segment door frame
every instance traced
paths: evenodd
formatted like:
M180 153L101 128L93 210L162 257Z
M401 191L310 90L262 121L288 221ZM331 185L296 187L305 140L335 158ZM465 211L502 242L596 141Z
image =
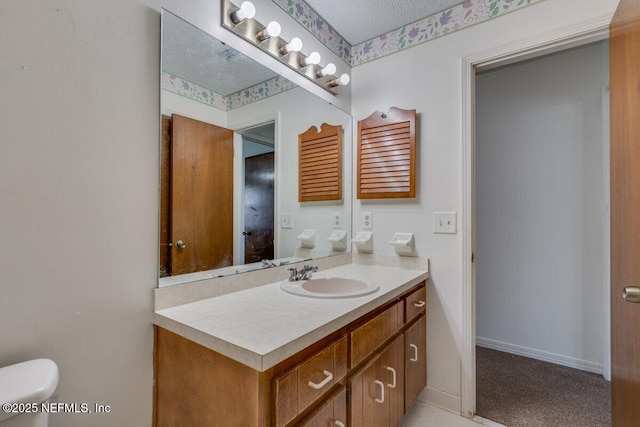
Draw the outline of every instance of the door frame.
M274 123L274 169L275 173L274 194L274 258L277 258L279 254L280 229L277 225L277 220L279 215L280 186L278 183L280 179L278 166L280 163L282 154L279 146L281 138L280 120L281 116L281 112L275 112L255 117L250 120L244 120L227 124L227 128L234 130L234 183L238 189L234 194L234 218L239 218L234 223L234 252L233 256L234 260L234 265L244 265L244 240L241 233L244 229L244 216L243 212L244 200L244 186L242 185L244 177L243 132L270 123Z
M462 215L461 222L462 230L461 263L463 272L462 283L463 289L461 361L461 415L471 419L476 413L476 357L475 267L472 258L475 247L475 87L476 72L503 66L607 39L609 35L609 27L613 14L608 14L595 19L557 31L547 33L535 38L512 43L496 48L461 58L462 98Z

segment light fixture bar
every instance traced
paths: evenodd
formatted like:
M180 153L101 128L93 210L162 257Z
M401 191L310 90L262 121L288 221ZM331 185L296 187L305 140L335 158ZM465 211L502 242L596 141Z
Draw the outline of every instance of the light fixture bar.
M274 21L269 22L266 26L254 18L256 10L253 4L247 1L243 2L239 8L228 0L222 0L222 26L257 47L268 53L290 68L322 87L334 95L338 95L338 88L349 83L349 75L345 73L338 77L334 75L337 71L335 65L330 63L324 67L320 65L321 59L319 52L312 52L308 55L301 53L302 42L299 38L295 37L289 42L279 37L281 29L280 25Z

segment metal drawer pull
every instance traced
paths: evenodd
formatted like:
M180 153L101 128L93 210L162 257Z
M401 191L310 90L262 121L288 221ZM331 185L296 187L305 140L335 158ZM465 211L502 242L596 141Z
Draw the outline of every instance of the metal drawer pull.
M388 366L384 367L392 373L392 384L387 384L387 386L391 388L395 388L396 386L396 370L393 368Z
M308 385L312 388L317 390L320 389L330 382L332 381L333 377L332 373L324 369L323 373L326 377L322 382L318 383L314 383L310 381L309 380Z
M418 361L418 348L417 346L413 344L409 344L409 345L414 351L414 357L409 359L411 360L410 361L414 362Z
M413 302L414 307L420 308L425 306L426 302L421 300L417 302Z
M384 395L384 385L381 381L377 380L375 380L374 383L380 386L381 392L381 399L375 398L375 402L380 403L384 403L385 398Z
M336 420L335 419L334 424L335 426L340 427L345 427L345 424L340 421Z
M640 288L638 287L625 287L623 291L623 299L628 302L636 303L640 303Z

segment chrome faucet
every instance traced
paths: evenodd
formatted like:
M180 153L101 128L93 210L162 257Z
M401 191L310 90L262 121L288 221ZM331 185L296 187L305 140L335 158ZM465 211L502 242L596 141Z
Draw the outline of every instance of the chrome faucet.
M318 271L318 266L304 265L302 269L298 271L296 267L293 267L288 269L290 272L289 281L294 281L307 280L312 277L312 273Z

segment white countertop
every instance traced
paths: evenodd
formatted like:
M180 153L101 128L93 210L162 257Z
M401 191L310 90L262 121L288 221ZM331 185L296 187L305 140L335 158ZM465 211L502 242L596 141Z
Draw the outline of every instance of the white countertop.
M360 317L375 308L391 300L430 276L427 271L374 265L349 264L314 273L313 277L342 277L376 282L381 287L376 293L360 297L337 299L308 298L287 293L279 288L279 282L156 311L153 318L155 324L260 371L264 371Z

